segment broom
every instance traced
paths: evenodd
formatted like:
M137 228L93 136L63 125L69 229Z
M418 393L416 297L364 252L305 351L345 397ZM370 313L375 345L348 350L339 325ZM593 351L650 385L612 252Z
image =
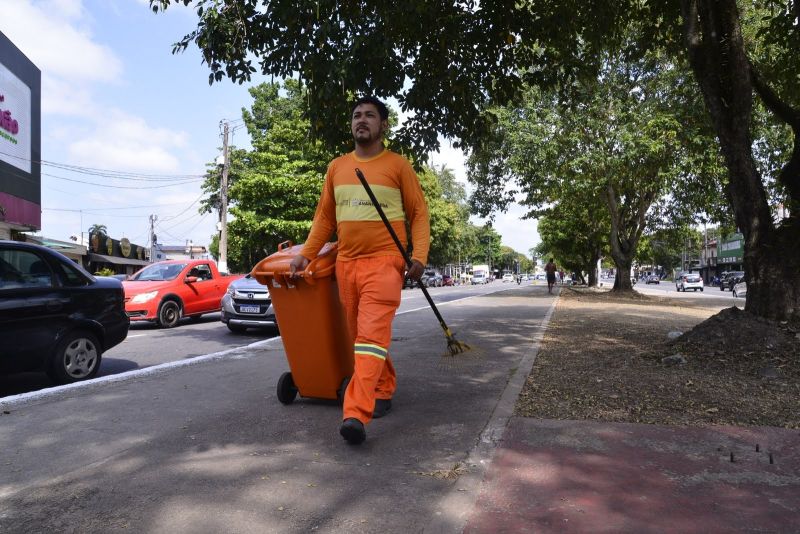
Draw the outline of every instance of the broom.
M417 280L417 285L421 289L436 317L447 339L447 352L444 356L448 356L452 357L472 350L471 346L456 339L446 324L439 311L421 280ZM395 244L402 255L408 268L412 268L412 262L407 252L401 243L373 192L367 182L361 170L356 167L355 171L358 178L365 189L370 199L390 234Z

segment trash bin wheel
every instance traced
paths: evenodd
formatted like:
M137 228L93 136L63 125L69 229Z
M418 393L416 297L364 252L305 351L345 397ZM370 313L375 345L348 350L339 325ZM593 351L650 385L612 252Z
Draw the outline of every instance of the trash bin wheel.
M277 384L277 397L280 402L287 405L292 403L295 399L298 393L298 390L294 383L290 372L285 372L280 377Z
M339 404L343 404L345 392L349 384L351 377L347 377L342 380L341 387L337 390L337 400Z

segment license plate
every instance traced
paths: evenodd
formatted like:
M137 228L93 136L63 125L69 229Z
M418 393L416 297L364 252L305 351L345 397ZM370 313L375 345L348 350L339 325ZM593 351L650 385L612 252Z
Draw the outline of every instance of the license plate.
M253 306L243 305L241 306L240 307L240 313L260 313L260 306L257 305Z

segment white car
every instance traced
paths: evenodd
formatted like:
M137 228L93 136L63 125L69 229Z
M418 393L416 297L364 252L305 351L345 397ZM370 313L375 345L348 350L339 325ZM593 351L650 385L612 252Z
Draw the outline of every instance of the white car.
M488 283L487 280L486 276L482 274L476 274L472 276L471 283L473 285L484 284Z
M687 291L687 289L691 289L695 291L699 290L702 292L704 288L703 280L697 273L682 273L676 281L676 291Z
M503 275L502 280L504 282L513 282L514 280L514 275L509 273Z
M746 298L747 292L747 285L745 280L734 285L732 289L733 296L736 298Z

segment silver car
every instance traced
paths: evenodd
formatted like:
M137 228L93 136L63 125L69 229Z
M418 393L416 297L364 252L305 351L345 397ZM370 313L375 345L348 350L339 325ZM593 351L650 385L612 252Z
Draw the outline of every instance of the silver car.
M741 281L733 286L732 291L734 298L746 298L747 292L747 285L745 281Z
M267 286L262 285L249 274L231 283L221 301L221 319L232 332L243 332L248 328L278 328L278 326Z

